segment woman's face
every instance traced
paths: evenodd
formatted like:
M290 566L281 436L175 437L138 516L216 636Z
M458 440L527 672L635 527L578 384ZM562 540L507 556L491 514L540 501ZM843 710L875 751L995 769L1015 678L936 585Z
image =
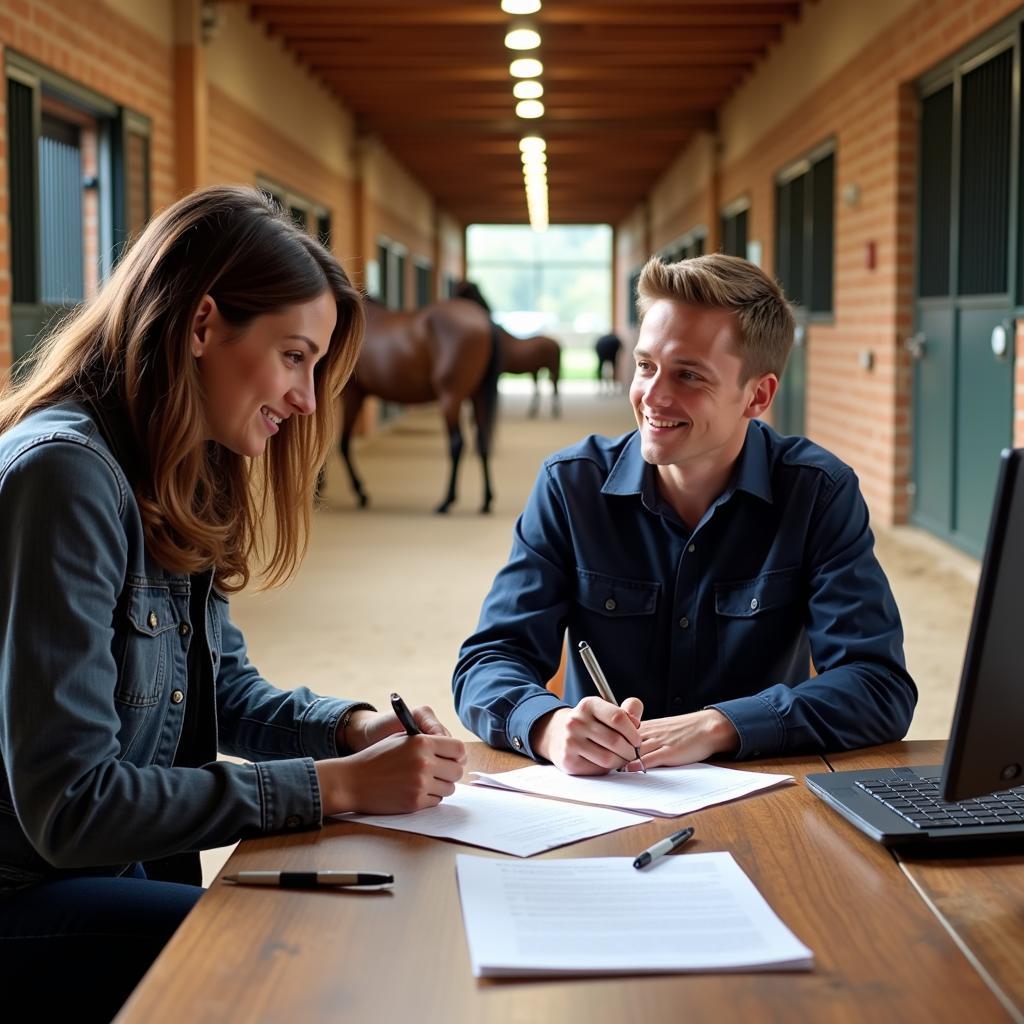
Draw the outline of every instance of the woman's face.
M207 437L239 455L258 457L292 415L309 415L315 411L313 368L326 353L336 322L336 302L331 292L325 292L315 299L259 316L240 331L224 320L210 295L204 297L194 320L191 344L202 382Z

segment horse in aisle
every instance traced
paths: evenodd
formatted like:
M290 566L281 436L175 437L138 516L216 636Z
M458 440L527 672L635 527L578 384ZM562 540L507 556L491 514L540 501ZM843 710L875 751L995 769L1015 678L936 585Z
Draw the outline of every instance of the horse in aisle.
M534 393L528 408L528 416L533 418L538 415L540 407L540 394L539 371L546 370L552 386L552 416L557 418L561 413L558 389L561 355L560 344L551 337L540 335L523 338L513 335L492 320L492 328L501 350L501 369L503 373L530 373L534 382ZM476 284L469 281L462 281L456 288L456 296L474 302L491 315L490 307Z
M492 338L489 318L474 304L464 300L454 299L434 303L414 312L391 311L370 299L366 301L366 327L363 345L354 371L342 393L344 412L339 448L360 506L365 508L369 499L351 459L350 441L357 418L367 395L402 404L419 404L438 400L449 440L450 474L447 492L435 512L446 513L456 498L457 471L464 444L459 420L463 401L471 401L482 469L484 494L480 513L489 513L493 499L489 465L489 452L497 406L497 383L500 370L500 352Z

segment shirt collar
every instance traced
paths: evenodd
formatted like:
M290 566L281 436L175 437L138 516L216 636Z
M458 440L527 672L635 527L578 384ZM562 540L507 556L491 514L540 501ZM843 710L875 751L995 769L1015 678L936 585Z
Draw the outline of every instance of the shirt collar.
M767 435L754 420L747 427L747 435L739 456L731 482L722 496L723 501L737 490L743 490L769 503L773 502ZM641 495L645 504L652 509L656 508L657 496L654 468L644 461L640 448L640 437L638 429L631 436L616 460L602 488L602 493L618 495Z

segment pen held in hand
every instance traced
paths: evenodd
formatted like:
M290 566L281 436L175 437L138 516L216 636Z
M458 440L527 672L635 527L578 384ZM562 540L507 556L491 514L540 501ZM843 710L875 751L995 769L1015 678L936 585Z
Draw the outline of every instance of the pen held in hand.
M641 869L668 853L677 849L690 839L693 835L695 830L691 827L687 827L656 843L639 855L633 862L634 868Z
M283 888L346 888L377 889L391 886L394 882L393 874L373 872L329 870L319 871L269 871L241 871L234 875L224 876L224 881L242 885L272 886Z
M404 727L406 732L410 736L414 736L422 733L405 703L399 694L392 692L390 695L390 699L394 713Z
M595 656L592 649L587 642L582 641L577 645L582 660L595 686L600 697L607 702L619 707L619 705ZM639 747L634 746L634 752L643 772L646 773L646 768L640 754Z

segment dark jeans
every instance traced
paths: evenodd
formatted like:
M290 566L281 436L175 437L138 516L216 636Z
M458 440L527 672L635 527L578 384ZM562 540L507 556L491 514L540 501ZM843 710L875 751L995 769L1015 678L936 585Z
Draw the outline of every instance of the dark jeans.
M44 883L0 898L0 977L6 1005L20 1003L32 1019L58 1019L58 1014L74 1021L110 1021L203 892L199 886L149 880L138 865L132 877L73 877Z

